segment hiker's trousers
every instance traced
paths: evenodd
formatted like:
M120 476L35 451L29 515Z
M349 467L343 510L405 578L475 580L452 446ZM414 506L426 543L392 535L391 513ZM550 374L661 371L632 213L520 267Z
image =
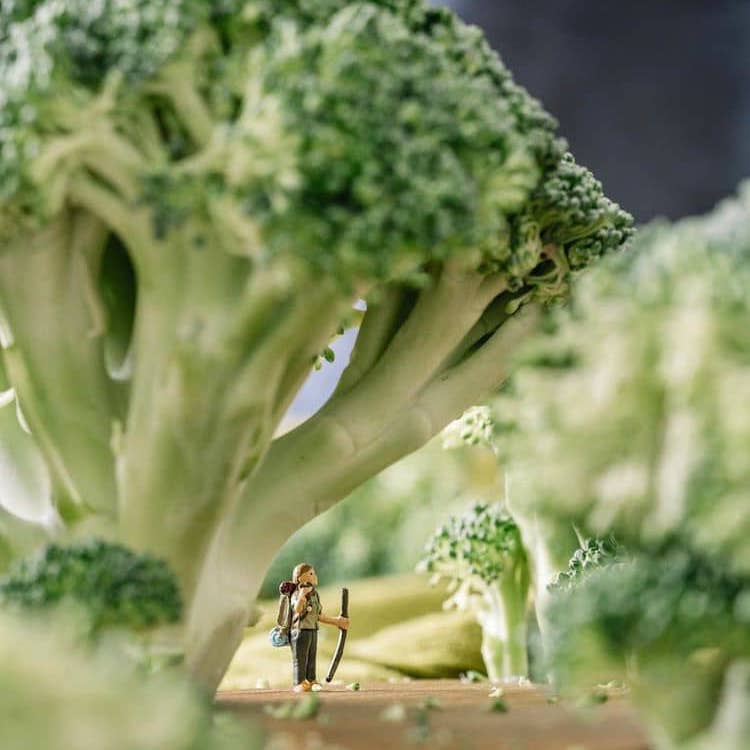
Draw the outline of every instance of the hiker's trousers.
M312 682L316 681L317 629L293 629L290 634L290 642L293 659L293 684L296 685L305 680Z

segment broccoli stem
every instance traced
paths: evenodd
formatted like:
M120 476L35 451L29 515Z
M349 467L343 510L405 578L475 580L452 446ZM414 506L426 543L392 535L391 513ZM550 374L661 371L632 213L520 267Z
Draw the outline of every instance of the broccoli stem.
M373 431L381 431L440 369L441 365L480 317L495 295L488 293L484 295L478 293L484 277L477 273L467 273L455 264L448 263L443 268L437 281L421 293L409 316L395 334L383 354L360 381L359 386L329 401L321 413L335 414L335 418L346 423L355 445L366 443ZM373 414L372 403L380 404L378 410Z
M366 375L380 358L392 339L395 333L403 322L402 311L409 298L409 293L404 287L397 285L387 285L380 293L379 299L372 303L368 302L367 309L361 324L349 363L337 385L335 395L339 396L348 391Z
M579 547L579 539L573 526L554 525L544 521L538 514L525 512L514 503L513 482L517 478L506 468L505 473L505 502L520 530L527 551L531 575L534 585L534 604L538 623L542 639L546 639L549 628L546 609L551 597L548 587L560 572L566 569L573 554Z
M205 101L183 69L179 68L170 74L163 76L163 84L158 88L161 94L167 97L181 123L194 143L199 147L203 147L209 142L214 126L214 121L210 111Z
M12 339L3 354L9 380L15 389L23 414L50 469L55 489L55 501L62 516L70 519L89 509L111 517L115 514L116 494L113 457L110 444L112 422L119 415L116 389L108 378L105 364L103 309L95 283L106 235L106 229L92 217L65 210L44 229L7 248L0 258L0 302Z
M145 249L149 247L151 235L149 218L146 210L137 211L132 209L123 197L88 175L77 175L70 182L70 198L74 204L88 211L109 227L126 244L136 266L142 276L149 278L149 255Z
M483 630L482 636L481 653L487 672L490 682L500 682L527 676L528 672L528 667L526 637L526 628L524 622L522 633L511 637L503 637L494 635L488 630ZM499 613L496 617L502 617ZM516 626L521 627L520 623Z
M486 587L485 600L488 605L479 618L483 633L481 651L489 679L494 682L528 676L527 639L527 625L528 571L525 561L518 563L516 569L503 575L498 583Z
M152 551L166 558L178 575L184 600L191 601L203 561L219 519L229 510L238 487L251 474L264 455L280 417L276 405L291 396L280 392L289 363L306 360L304 372L309 372L315 348L330 339L340 315L349 302L332 296L332 285L321 284L304 292L290 289L282 294L256 295L251 263L246 258L166 245L157 249L165 267L153 284L142 284L137 305L133 348L135 362L129 412L118 462L122 538L134 548ZM253 321L268 321L269 306L275 327L253 325ZM226 306L226 296L245 301L237 307Z
M54 528L41 523L25 520L11 513L0 505L0 571L4 571L12 562L31 553L51 540L54 535Z

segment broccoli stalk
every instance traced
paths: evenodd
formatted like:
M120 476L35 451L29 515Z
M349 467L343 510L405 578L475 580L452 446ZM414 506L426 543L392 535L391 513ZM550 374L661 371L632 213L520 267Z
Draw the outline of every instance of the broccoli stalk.
M250 0L241 7L198 0L141 0L125 15L117 2L4 2L0 11L0 301L3 361L47 473L52 505L73 534L92 528L165 558L176 572L186 607L182 635L191 671L208 686L217 685L242 635L252 601L274 554L292 533L378 471L422 445L458 414L496 389L507 378L509 357L534 326L540 306L566 297L570 278L600 256L620 247L631 232L631 218L603 195L600 184L566 152L553 119L515 83L478 31L418 0L306 3ZM334 395L319 413L284 436L273 438L288 406L359 298L368 303L350 364Z
M527 614L529 587L529 569L519 530L513 520L500 505L476 504L463 515L450 518L447 524L438 529L426 545L424 556L417 569L433 573L433 582L447 577L455 593L444 604L473 612L482 629L482 655L490 680L494 682L528 676L527 645Z

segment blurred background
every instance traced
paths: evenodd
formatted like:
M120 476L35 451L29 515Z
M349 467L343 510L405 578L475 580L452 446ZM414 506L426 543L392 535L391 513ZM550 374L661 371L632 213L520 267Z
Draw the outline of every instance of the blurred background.
M737 0L632 0L626 3L596 3L589 0L453 0L447 3L466 20L482 27L518 81L539 98L556 118L578 161L591 169L604 184L607 194L633 213L640 224L660 216L671 218L707 211L750 173L750 71L746 40L750 35L750 1ZM273 596L279 581L289 576L293 565L304 558L317 565L323 583L410 570L420 555L421 547L435 525L478 494L499 493L484 459L469 451L445 454L433 443L365 485L351 498L308 525L288 543L277 559L264 585L264 595ZM327 399L347 362L356 331L349 330L333 344L337 360L313 374L289 412L286 429L309 416Z

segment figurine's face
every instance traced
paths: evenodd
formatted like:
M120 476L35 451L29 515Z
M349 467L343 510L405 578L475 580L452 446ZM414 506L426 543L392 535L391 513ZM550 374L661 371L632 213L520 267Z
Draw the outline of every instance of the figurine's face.
M317 575L314 568L311 569L300 575L298 580L301 585L308 584L313 586L317 586L318 582Z

